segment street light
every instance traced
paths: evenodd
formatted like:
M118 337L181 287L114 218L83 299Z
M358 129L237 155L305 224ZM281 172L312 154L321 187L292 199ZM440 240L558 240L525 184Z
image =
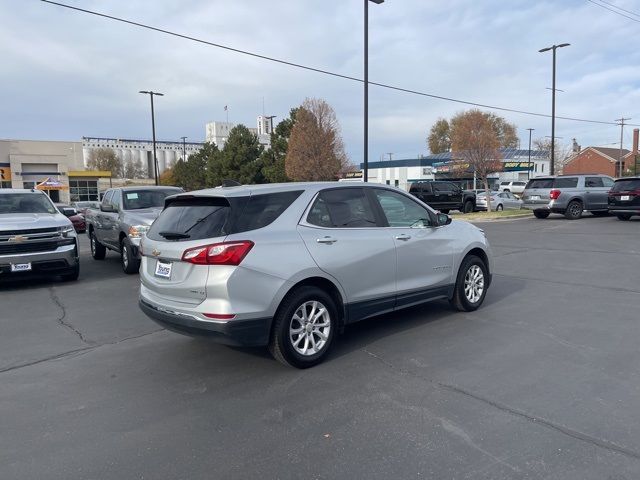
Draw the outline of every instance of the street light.
M555 112L555 104L556 82L556 49L570 46L569 42L557 45L553 45L539 50L539 53L548 52L546 51L553 50L552 84L552 114L551 145L550 156L551 154L550 163L550 175L554 175L555 170L554 166L555 160Z
M529 140L528 159L528 171L527 169L528 175L528 179L530 179L531 175L531 145L532 131L536 130L535 129L531 128L526 128L529 132Z
M183 142L183 161L186 161L186 138L189 138L186 136L182 136L181 138Z
M154 103L153 96L164 96L164 94L158 92L148 91L138 91L142 94L147 94L150 96L151 104L152 131L153 141L153 157L155 177L155 184L157 185L159 184L158 171L158 165L156 155L156 143L155 128L154 107Z
M376 4L382 4L385 0L364 0L364 150L363 154L364 158L364 173L363 171L364 182L368 182L368 82L368 7L369 1L370 1Z

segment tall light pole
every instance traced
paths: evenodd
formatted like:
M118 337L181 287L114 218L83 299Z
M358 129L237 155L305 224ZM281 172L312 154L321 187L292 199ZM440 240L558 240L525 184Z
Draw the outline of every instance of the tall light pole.
M532 132L536 129L530 128L526 128L529 132L529 140L528 159L528 168L527 173L528 171L528 177L526 178L530 179L531 177L531 146Z
M150 96L151 104L152 131L153 145L153 156L155 179L155 184L159 185L158 169L158 165L156 155L156 147L155 124L154 107L154 103L153 96L164 96L164 94L158 92L150 91L138 91L142 94L147 94Z
M378 4L382 4L385 0L364 0L364 146L363 150L364 164L364 169L363 176L364 182L368 182L368 83L369 85L368 76L368 7L369 1Z
M554 45L538 50L541 53L551 50L553 51L552 83L552 127L551 131L550 164L550 175L554 175L555 171L554 165L555 161L555 105L556 83L556 49L570 46L569 42L564 44Z
M186 161L186 138L189 138L186 136L182 136L181 138L183 142L183 161Z
M615 122L620 122L619 124L621 128L620 140L619 163L619 177L623 176L623 137L625 121L627 120L631 120L631 118L627 118L621 117L620 119L616 119Z

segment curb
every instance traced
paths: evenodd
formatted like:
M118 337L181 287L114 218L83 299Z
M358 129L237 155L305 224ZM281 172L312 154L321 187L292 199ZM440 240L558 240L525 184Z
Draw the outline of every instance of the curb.
M471 223L475 223L498 222L516 220L527 218L534 218L532 214L524 214L520 215L514 215L506 217L490 218L484 219L480 219L464 220Z

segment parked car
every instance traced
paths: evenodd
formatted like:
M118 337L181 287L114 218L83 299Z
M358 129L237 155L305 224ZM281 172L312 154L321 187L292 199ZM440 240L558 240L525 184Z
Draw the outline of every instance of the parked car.
M96 260L104 260L107 249L117 252L121 258L121 264L124 272L130 274L138 272L140 261L139 246L141 238L162 210L166 197L184 191L180 188L174 187L155 186L143 187L133 187L113 188L106 191L99 209L88 209L86 216L87 228L92 256Z
M70 220L74 228L77 233L85 233L86 229L86 223L83 215L79 214L75 208L67 205L62 205L56 204L56 208L64 215Z
M432 208L448 214L450 210L458 210L464 213L470 213L474 211L476 202L476 196L474 192L470 190L464 190L458 185L452 182L446 181L423 181L412 183L409 189L409 193L428 205Z
M581 174L577 175L566 175L539 177L531 179L527 184L522 196L523 208L533 210L534 215L538 218L543 219L548 217L550 213L564 214L567 219L575 220L580 218L584 210L590 211L593 215L600 216L608 215L608 192L615 182L612 178L601 174Z
M640 215L640 177L626 177L617 179L608 194L608 209L609 213L616 215L618 219L625 221L630 219L634 215Z
M268 345L272 355L282 363L301 368L313 366L324 359L337 334L348 324L380 314L438 299L448 299L458 310L473 311L482 304L491 281L493 263L489 244L482 230L466 222L453 221L445 214L439 214L410 195L395 188L373 184L296 183L215 188L175 195L166 200L166 207L141 241L142 261L140 272L140 308L160 325L179 333L205 336L222 343L245 346Z
M97 201L79 201L77 202L72 202L70 207L75 207L79 214L85 216L87 209L99 209L101 203Z
M522 209L523 201L517 198L510 192L495 192L491 194L491 209L494 211L501 211L505 209ZM487 199L486 192L481 192L477 196L476 210L483 211L487 210Z
M502 181L498 187L498 191L505 192L510 192L516 194L523 194L527 182L523 181Z
M44 192L36 190L10 189L0 189L0 278L12 278L32 273L50 275L60 275L65 281L77 280L79 273L78 242L76 233L69 219L60 212Z

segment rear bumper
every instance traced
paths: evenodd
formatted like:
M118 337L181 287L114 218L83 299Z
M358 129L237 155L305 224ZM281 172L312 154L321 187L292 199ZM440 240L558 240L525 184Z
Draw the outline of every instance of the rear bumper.
M200 319L193 316L168 309L153 304L146 299L140 298L139 303L140 308L147 316L166 329L185 335L210 338L218 343L235 346L264 346L268 344L272 318L264 318L245 320L210 321Z
M55 275L69 273L77 267L79 260L76 245L63 245L52 251L45 252L13 254L0 256L0 278L9 277L15 278L31 274L36 274L43 275L48 274ZM25 264L30 262L32 269L29 271L11 273L11 264Z
M622 214L640 215L640 207L637 206L633 207L609 206L608 208L608 212L613 215Z

